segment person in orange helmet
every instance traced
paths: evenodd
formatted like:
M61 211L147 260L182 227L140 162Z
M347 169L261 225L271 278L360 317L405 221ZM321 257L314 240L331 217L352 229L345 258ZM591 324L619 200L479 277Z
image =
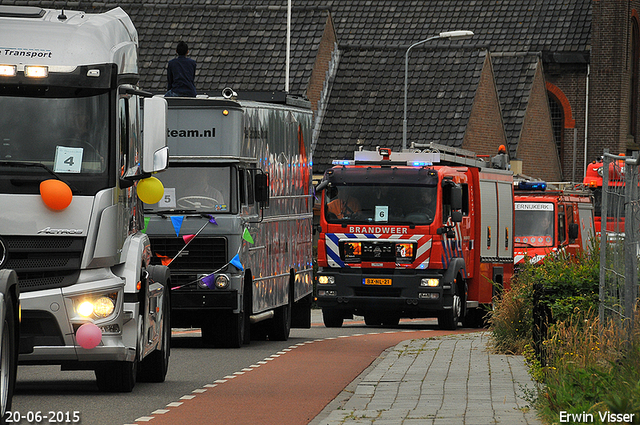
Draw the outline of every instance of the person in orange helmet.
M509 160L507 152L505 145L500 145L498 149L498 154L491 159L491 167L495 169L499 169L508 170L509 168Z

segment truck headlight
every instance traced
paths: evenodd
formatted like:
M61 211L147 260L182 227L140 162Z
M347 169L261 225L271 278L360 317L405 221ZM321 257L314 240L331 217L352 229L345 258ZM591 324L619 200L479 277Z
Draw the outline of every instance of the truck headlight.
M224 275L217 275L215 279L215 284L216 288L221 289L226 289L229 285L229 280L228 276Z
M439 286L439 279L437 278L423 278L422 280L421 278L421 282L420 286L425 287L435 287Z
M90 318L90 317L103 318L110 316L115 310L117 296L117 292L112 294L102 295L98 295L92 298L83 297L82 299L77 300L75 309L77 314L83 317Z
M318 283L321 284L335 284L335 280L334 276L319 276L318 279Z

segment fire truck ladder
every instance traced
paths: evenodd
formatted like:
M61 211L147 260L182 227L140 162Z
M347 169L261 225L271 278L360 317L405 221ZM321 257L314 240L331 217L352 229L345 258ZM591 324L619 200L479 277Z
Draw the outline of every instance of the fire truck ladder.
M463 165L481 168L485 168L489 165L482 159L477 157L475 153L471 151L439 144L434 142L426 144L412 143L412 147L415 153L421 152L440 153L440 164Z

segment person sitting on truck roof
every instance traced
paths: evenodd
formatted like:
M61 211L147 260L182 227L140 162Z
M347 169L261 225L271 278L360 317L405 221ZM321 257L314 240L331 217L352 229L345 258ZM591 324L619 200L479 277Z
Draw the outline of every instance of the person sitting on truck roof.
M338 219L348 218L359 212L361 208L359 201L354 197L349 194L347 188L338 189L337 187L333 187L328 191L330 198L336 198L327 203L327 210L329 214L333 214Z
M173 59L168 62L167 70L168 84L168 90L164 97L174 97L178 96L187 97L195 97L196 93L195 84L194 85L196 66L196 61L187 57L189 51L187 43L181 41L177 44L176 51L178 57Z
M491 158L491 167L495 169L499 169L508 170L509 168L509 160L506 149L505 145L500 145L498 150L498 154Z

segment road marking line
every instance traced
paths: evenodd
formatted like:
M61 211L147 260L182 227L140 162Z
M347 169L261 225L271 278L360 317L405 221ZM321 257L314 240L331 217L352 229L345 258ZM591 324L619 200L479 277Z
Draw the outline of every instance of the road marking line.
M182 402L172 402L168 404L167 403L167 407L178 407L182 405L184 403Z
M196 389L191 392L193 393L204 393L208 390L203 388L201 389Z
M217 386L217 384L205 384L204 387L208 388L212 388Z
M169 409L160 409L153 411L152 414L164 414L170 411Z
M181 397L180 398L180 399L185 400L190 400L196 397L197 396L191 395L185 395Z

